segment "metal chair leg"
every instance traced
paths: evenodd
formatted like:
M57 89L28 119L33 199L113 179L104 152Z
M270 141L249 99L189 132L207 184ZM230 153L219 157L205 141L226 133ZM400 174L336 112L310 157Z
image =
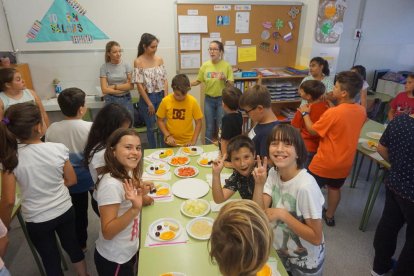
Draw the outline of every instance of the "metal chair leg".
M373 161L371 158L370 160L368 172L366 177L366 181L370 180L369 179L372 167Z

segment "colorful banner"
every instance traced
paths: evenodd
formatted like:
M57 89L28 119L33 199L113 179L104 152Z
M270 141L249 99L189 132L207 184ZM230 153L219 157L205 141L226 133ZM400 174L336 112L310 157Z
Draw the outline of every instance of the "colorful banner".
M75 44L80 44L91 43L95 40L108 39L109 37L104 33L93 23L85 16L86 10L82 8L78 2L74 0L55 0L40 22L36 20L32 27L27 34L28 39L27 43L40 42L65 41L71 41Z

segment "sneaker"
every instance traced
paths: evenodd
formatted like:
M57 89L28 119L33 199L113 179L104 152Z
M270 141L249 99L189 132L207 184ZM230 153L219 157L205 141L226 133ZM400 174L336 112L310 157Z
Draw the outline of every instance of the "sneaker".
M326 216L326 210L327 212L326 208L323 208L323 211L322 216L325 221L326 225L332 227L336 226L335 225L335 220L334 216L330 218Z
M379 274L377 273L373 270L371 270L371 276L383 276L386 274Z

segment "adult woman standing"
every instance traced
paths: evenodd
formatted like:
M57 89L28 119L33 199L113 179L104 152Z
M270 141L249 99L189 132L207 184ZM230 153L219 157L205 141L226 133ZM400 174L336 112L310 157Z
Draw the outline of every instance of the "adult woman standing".
M102 92L104 95L105 104L113 103L117 103L127 108L133 118L133 108L130 90L133 89L133 84L131 84L131 79L132 69L131 65L122 61L120 44L115 41L111 41L106 44L105 57L105 62L100 69L100 83Z
M134 62L134 69L133 82L137 84L137 87L140 94L139 107L140 112L147 126L147 136L148 142L151 148L156 148L156 142L153 130L155 126L156 118L155 114L161 102L162 98L168 94L168 84L166 71L163 60L161 57L155 55L159 41L154 35L145 32L141 37L138 47L138 52L137 57Z
M210 56L210 60L205 62L201 67L196 80L191 83L192 86L196 86L203 82L205 83L205 89L204 114L206 122L206 133L205 135L206 139L205 144L210 144L213 138L214 131L221 128L221 121L223 116L222 101L222 91L226 85L232 85L234 80L232 68L230 64L223 60L224 48L223 44L219 41L212 41L209 46L208 50Z

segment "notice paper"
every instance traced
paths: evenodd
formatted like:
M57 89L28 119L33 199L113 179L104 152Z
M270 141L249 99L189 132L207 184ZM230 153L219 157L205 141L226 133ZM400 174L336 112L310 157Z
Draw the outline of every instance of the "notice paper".
M201 38L200 34L181 34L180 37L180 47L181 51L188 51L195 50L199 51L200 49L201 42Z
M207 23L207 16L189 16L179 15L178 18L178 32L181 33L206 33L208 32Z
M200 53L181 53L180 59L181 58L180 62L181 66L181 69L199 69L200 67Z
M256 61L256 46L250 46L246 47L238 47L238 62L243 62Z
M229 64L233 66L233 65L237 65L237 46L233 45L225 45L224 48L224 60L226 60Z
M249 22L250 12L237 12L236 15L235 29L235 33L249 33Z

